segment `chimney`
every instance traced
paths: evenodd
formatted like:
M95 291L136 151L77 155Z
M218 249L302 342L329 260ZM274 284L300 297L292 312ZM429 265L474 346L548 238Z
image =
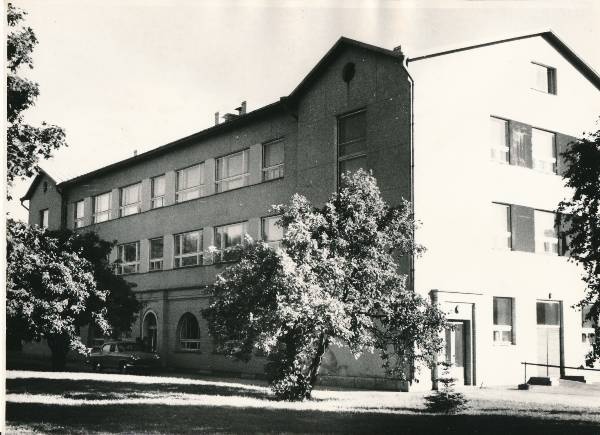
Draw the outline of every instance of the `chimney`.
M394 55L395 54L399 56L399 57L404 58L404 52L403 54L401 45L399 45L393 48Z
M219 114L218 110L214 115L214 119L215 125L218 125L220 120Z
M223 117L225 121L226 122L230 121L238 117L239 115L231 113L226 113Z
M137 149L133 151L133 156L136 157L138 153Z
M241 105L235 109L239 113L237 114L242 115L246 114L247 110L247 105L246 101L242 101Z

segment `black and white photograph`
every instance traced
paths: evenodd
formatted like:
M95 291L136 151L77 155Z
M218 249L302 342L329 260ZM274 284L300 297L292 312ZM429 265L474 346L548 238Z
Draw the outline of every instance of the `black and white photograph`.
M5 383L0 410L0 431L9 434L181 434L185 433L408 434L600 434L600 2L592 0L385 0L4 0L6 69L5 182L2 288L4 337L0 351Z

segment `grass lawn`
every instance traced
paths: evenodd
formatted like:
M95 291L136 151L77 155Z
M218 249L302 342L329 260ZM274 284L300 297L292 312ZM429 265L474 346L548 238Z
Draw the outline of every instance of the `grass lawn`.
M410 393L320 389L315 391L313 400L297 403L275 402L264 384L228 380L106 374L9 371L7 375L6 417L7 433L87 433L94 432L159 433L211 432L230 433L265 432L314 433L393 433L412 434L445 433L514 434L524 433L557 434L600 434L600 386L564 382L558 387L536 387L528 391L505 388L465 388L464 392L470 400L470 409L461 415L451 416L434 415L424 412L422 391Z

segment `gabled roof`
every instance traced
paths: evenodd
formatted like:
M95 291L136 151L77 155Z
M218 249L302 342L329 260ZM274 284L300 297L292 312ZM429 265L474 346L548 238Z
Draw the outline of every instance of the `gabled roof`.
M404 62L404 55L400 52L383 48L348 38L341 37L287 97L282 96L280 100L230 120L140 154L103 167L57 184L59 188L71 185L93 177L107 173L163 154L174 148L188 145L194 141L203 139L232 130L256 119L275 113L286 113L298 98L314 81L334 58L344 49L350 47L360 48L375 53L392 58L400 62ZM534 33L466 46L432 53L407 59L407 62L412 62L462 51L523 39L540 36L546 40L582 73L582 74L600 90L600 76L578 56L551 31ZM23 199L30 199L40 178L38 174ZM41 171L48 176L47 172Z
M57 184L56 180L45 171L41 168L40 168L34 179L31 184L24 196L19 199L22 201L28 200L30 199L42 178L45 177L49 178L56 186Z
M332 47L320 60L291 93L287 98L292 99L300 95L304 89L306 89L323 70L330 61L340 52L345 48L350 47L360 48L369 51L386 56L390 57L403 63L404 57L402 53L362 42L345 37L340 37L336 43Z
M282 96L280 100L263 107L239 116L229 121L224 122L188 136L151 150L106 166L60 183L60 187L71 185L84 180L163 154L175 147L183 146L192 142L231 130L240 126L263 115L269 114L279 111L284 112L289 110L290 102L295 100L314 80L323 70L326 66L344 47L356 47L397 59L402 62L403 57L400 53L344 37L341 37L291 93L286 98Z
M569 47L551 30L546 30L539 32L504 38L493 41L472 44L461 47L439 51L418 56L406 59L408 63L431 58L483 47L530 38L541 37L549 43L553 47L600 91L600 75L591 67Z

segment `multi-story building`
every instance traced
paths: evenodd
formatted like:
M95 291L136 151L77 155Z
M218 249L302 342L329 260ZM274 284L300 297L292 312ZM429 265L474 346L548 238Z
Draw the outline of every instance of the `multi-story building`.
M223 123L155 149L58 184L45 172L36 177L23 200L29 200L29 223L97 232L103 239L119 241L111 257L120 260L117 270L133 283L143 307L132 333L157 349L166 365L204 372L261 373L266 359L258 355L247 365L216 354L201 311L208 303L207 287L228 263L228 257L208 255L210 245L223 249L241 242L243 233L276 244L282 235L269 212L270 204L285 203L297 191L319 206L337 188L341 171L363 167L373 171L385 199L394 205L402 198L412 199L417 219L423 223L416 236L428 251L406 268L416 291L441 304L456 327L446 331L446 358L466 385L516 383L522 379L522 361L580 367L590 332L574 305L585 292L577 267L564 255L568 247L559 239L552 212L567 194L560 175L565 166L559 154L572 139L591 129L600 111L600 77L550 31L408 58L399 49L389 50L341 38L288 97L246 114L245 103ZM356 360L345 349L331 348L323 362L320 380L348 385L383 387L397 385L386 378L375 355L364 355ZM421 386L430 386L428 374L421 373Z

